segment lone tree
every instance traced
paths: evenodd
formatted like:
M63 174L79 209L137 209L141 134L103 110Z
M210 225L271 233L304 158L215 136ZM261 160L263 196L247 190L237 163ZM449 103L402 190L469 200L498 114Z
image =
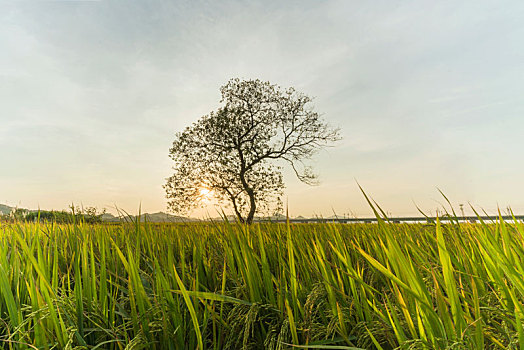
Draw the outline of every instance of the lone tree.
M164 187L166 191L170 209L175 212L181 214L202 205L205 199L212 196L220 202L229 202L240 222L251 224L256 213L281 208L282 203L280 198L284 187L280 165L287 163L291 166L299 180L307 184L316 184L317 177L303 161L315 154L320 148L325 147L340 139L338 129L331 127L324 122L318 113L310 108L311 98L290 88L284 89L272 84L258 80L245 80L233 79L220 88L222 96L222 107L206 115L177 135L170 152L170 156L174 161L174 174L168 178Z

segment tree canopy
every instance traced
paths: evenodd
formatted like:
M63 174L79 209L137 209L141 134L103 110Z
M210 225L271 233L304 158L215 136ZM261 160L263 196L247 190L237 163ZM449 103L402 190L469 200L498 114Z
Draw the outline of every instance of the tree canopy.
M15 208L10 214L5 216L4 219L12 221L17 221L34 222L39 221L46 222L64 223L68 224L78 222L83 222L92 224L103 222L102 217L107 211L104 209L100 211L94 207L89 207L83 208L71 206L71 212L64 211L46 210L31 210L20 208Z
M292 88L283 89L276 85L258 80L231 79L227 84L221 87L221 107L204 116L183 131L177 134L169 153L174 162L174 174L168 178L164 187L167 195L169 208L176 213L185 213L201 205L206 197L211 195L219 201L229 203L240 221L251 223L256 213L276 211L282 207L281 197L284 186L281 169L286 163L291 166L299 180L307 184L316 184L317 176L304 161L311 158L320 148L328 146L340 139L339 129L329 126L311 106L312 99Z

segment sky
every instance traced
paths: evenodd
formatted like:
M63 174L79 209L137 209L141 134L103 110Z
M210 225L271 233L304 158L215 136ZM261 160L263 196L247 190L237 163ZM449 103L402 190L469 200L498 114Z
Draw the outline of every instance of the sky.
M491 212L511 206L517 214L524 214L523 160L524 134L524 1L382 1L356 0L244 1L102 0L0 1L0 203L27 208L65 209L72 203L79 205L152 212L167 211L163 185L172 170L168 152L176 133L219 106L219 88L231 78L260 79L297 90L314 97L314 108L333 126L340 127L343 139L333 147L319 152L310 162L320 176L320 185L312 187L300 183L289 169L285 171L285 199L291 216L334 215L369 216L371 212L356 182L392 216L417 214L417 206L430 214L445 202L437 187L456 205L468 203ZM212 206L193 212L192 216L216 215Z

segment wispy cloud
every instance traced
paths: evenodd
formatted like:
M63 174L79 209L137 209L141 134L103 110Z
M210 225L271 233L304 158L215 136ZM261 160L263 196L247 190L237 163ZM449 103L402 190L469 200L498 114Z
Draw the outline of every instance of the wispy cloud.
M388 1L207 1L129 0L121 2L97 0L37 0L0 3L0 130L0 163L10 165L0 176L3 199L29 206L61 207L74 200L96 205L114 202L130 209L141 201L152 210L164 210L162 183L171 171L167 151L175 133L218 105L220 85L232 77L266 79L316 96L315 106L331 123L341 126L346 140L314 160L324 182L319 188L306 188L288 176L288 191L296 213L344 211L349 207L357 212L366 210L357 192L348 195L350 179L365 180L369 189L389 199L388 206L403 212L412 210L411 198L429 198L434 187L450 188L456 196L487 204L497 196L524 207L524 193L512 186L513 175L524 171L519 162L505 163L506 176L484 165L498 162L501 150L517 158L524 141L517 133L523 129L524 55L524 4L516 0L499 7L490 1L408 1L400 4ZM485 190L497 174L498 189ZM480 149L483 158L471 154ZM488 138L490 129L497 143ZM77 6L73 3L97 3Z

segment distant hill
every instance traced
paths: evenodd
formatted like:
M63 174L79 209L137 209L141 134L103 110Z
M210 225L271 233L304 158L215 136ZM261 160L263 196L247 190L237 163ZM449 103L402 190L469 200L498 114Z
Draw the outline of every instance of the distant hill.
M201 221L197 219L178 216L173 215L166 213L160 212L155 213L147 213L141 214L140 220L143 222L147 219L148 222L188 222ZM110 213L106 213L102 215L102 220L108 222L118 222L128 220L135 220L137 216L116 216ZM0 215L9 215L15 208L4 204L0 204ZM36 212L39 210L29 210L29 212Z
M0 215L8 215L14 208L3 204L0 204Z
M154 213L145 213L140 215L140 221L143 222L145 221L158 223L159 222L197 222L202 220L194 218L179 216L174 215L162 212L158 212ZM136 216L130 215L122 215L116 216L110 213L106 213L102 215L102 221L107 222L116 222L136 220ZM261 221L281 221L286 220L286 216L281 214L276 214L272 216L258 216L254 218L254 222ZM0 203L0 215L7 215L16 208L1 204ZM228 215L227 220L234 223L237 219L235 215ZM213 221L222 221L223 217L215 217L209 219ZM305 219L304 217L300 216L294 219ZM30 212L36 212L39 210L27 210ZM325 219L335 218L334 216Z
M162 212L158 212L156 213L146 213L141 215L141 221L148 220L146 221L153 222L187 222L200 221L200 220L192 218L177 216Z
M286 215L280 214L275 214L271 216L255 216L253 221L257 222L264 221L262 222L271 221L283 221L287 219ZM232 222L236 222L238 218L234 215L227 215L226 217L227 221ZM214 218L210 218L210 220L215 221L222 221L225 219L222 217L212 217Z
M156 213L145 213L140 215L140 221L157 222L191 222L200 221L200 220L192 218L177 216L162 212L158 212ZM109 213L105 213L102 217L102 220L108 222L117 222L129 220L136 220L136 216L131 215L127 216L115 216Z

